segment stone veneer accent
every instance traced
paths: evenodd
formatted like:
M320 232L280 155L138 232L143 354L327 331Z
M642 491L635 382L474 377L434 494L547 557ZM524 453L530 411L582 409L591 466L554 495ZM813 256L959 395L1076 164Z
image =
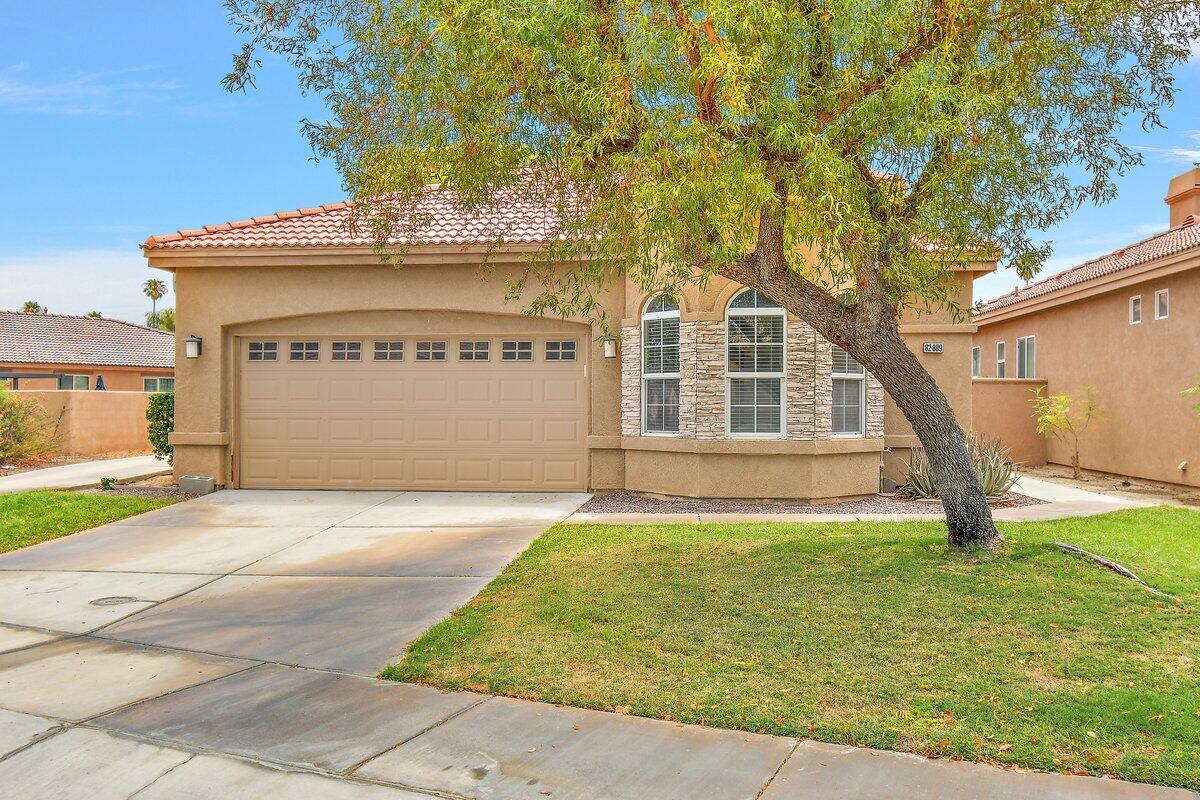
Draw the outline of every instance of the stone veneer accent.
M681 322L680 331L680 438L726 439L726 388L725 321ZM786 409L786 438L792 440L831 439L832 376L832 346L805 323L790 319L787 325L787 367L785 375ZM622 436L641 435L641 377L640 326L625 326L621 331L622 383ZM882 438L884 434L884 390L874 376L867 376L867 438Z

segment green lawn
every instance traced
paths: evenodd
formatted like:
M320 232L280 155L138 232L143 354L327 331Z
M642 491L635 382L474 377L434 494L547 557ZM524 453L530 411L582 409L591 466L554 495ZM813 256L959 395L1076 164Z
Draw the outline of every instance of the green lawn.
M472 602L412 644L403 663L386 669L384 677L690 722L949 757L958 757L1200 788L1200 513L1159 507L1059 522L1003 525L1009 543L1002 555L950 555L941 526L931 523L611 526L559 526L548 531ZM1053 547L1053 540L1064 540L1123 563L1180 601L1158 598L1131 581Z
M46 491L24 492L0 495L0 554L172 504L177 500L113 495L92 495L66 491Z

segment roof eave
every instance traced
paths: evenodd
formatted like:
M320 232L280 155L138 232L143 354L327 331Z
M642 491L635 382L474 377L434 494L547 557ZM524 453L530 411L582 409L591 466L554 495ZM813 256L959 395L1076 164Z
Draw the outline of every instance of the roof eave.
M1200 247L1193 247L1112 273L1058 289L1039 296L1005 306L993 312L982 313L974 317L975 324L982 326L1018 318L1054 307L1164 276L1200 267Z

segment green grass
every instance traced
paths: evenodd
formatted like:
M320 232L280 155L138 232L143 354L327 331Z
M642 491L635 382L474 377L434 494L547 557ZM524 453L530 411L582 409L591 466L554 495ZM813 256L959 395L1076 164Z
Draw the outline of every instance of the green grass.
M471 603L412 643L403 662L384 671L384 677L688 722L914 752L1200 788L1200 513L1165 507L1083 519L1003 525L1009 543L1002 554L952 555L940 525L930 523L610 526L560 526L549 530ZM1180 601L1167 601L1104 569L1052 547L1060 539L1122 562Z
M45 490L0 495L0 553L11 551L172 504L177 500L114 495L93 495L74 492Z

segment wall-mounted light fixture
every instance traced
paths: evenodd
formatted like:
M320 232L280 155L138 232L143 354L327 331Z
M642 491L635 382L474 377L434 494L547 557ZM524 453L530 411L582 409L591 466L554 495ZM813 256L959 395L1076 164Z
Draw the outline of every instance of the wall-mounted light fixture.
M603 349L603 354L606 359L616 358L617 354L617 337L609 334L602 337Z
M202 354L202 338L195 335L191 335L184 341L185 347L185 357L189 359L196 359Z

